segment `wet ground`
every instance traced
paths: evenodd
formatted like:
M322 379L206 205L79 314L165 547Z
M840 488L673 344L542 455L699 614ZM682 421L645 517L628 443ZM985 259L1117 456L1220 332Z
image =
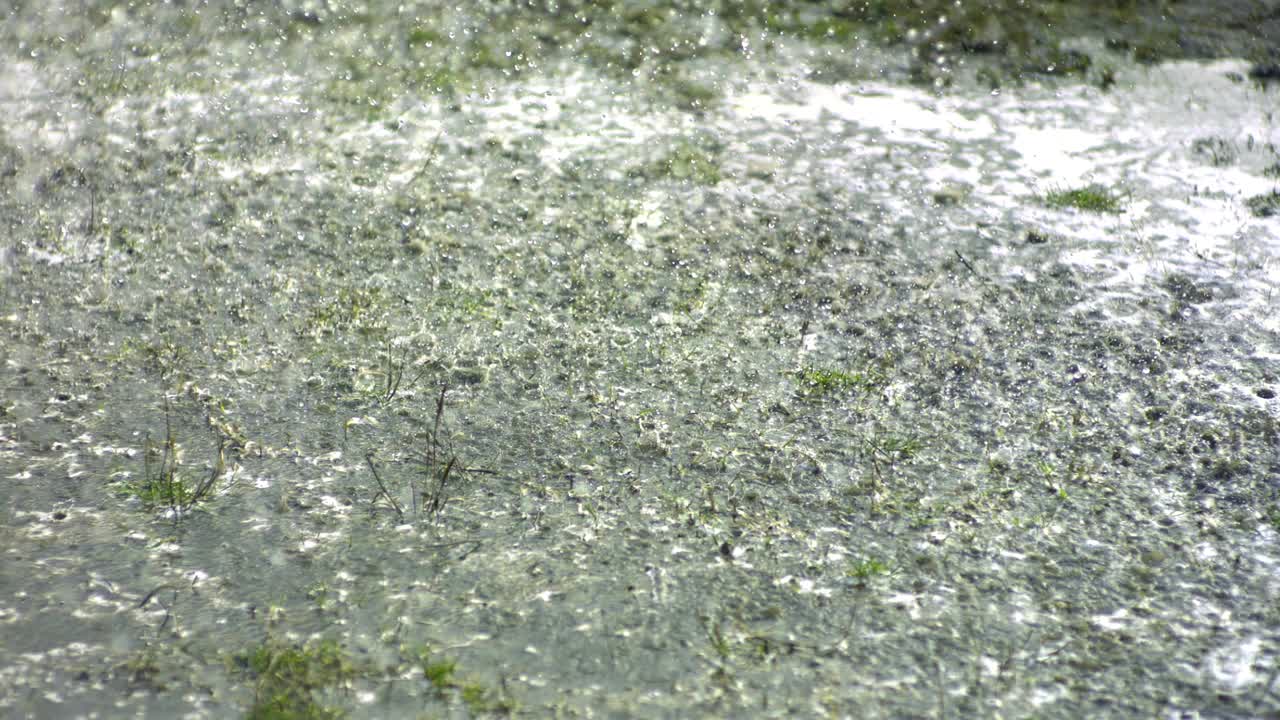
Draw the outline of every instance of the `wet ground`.
M1134 4L1102 33L1045 35L1046 18L1085 33L1093 24L1052 3L997 24L935 22L922 1L886 15L812 4L679 13L665 5L514 10L302 3L249 11L234 3L62 14L33 7L10 11L0 66L0 333L0 714L15 717L466 717L470 716L1259 717L1280 714L1280 267L1280 88L1269 81L1266 3L1198 23L1197 3Z

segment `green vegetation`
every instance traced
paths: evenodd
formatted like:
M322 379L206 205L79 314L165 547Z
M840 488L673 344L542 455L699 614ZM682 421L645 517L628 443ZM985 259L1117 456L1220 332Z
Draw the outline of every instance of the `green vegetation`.
M715 85L681 76L665 80L677 106L685 110L695 111L708 109L721 98L721 90Z
M1261 218L1272 217L1280 214L1280 191L1274 191L1251 197L1246 200L1246 205L1254 216Z
M922 441L914 435L885 431L877 431L866 435L863 439L863 454L870 461L873 472L878 482L883 482L884 472L898 463L908 461L915 457L924 447Z
M481 472L477 469L460 467L444 432L443 422L448 385L442 385L437 399L431 428L420 435L424 442L422 454L418 458L425 481L420 489L416 474L411 474L410 485L411 510L415 516L425 513L434 520L439 520L448 504L451 479L455 479L464 472ZM403 522L406 510L396 498L396 494L384 480L375 461L375 453L369 450L365 455L365 461L377 487L374 501L383 500L395 511L398 522ZM346 425L365 424L365 420L353 420Z
M1100 185L1093 184L1087 186L1071 189L1057 189L1044 194L1043 201L1046 205L1056 208L1073 208L1087 212L1100 213L1118 213L1123 212L1123 203L1121 197Z
M1141 34L1136 41L1131 43L1126 40L1119 41L1119 46L1131 48L1133 58L1136 62L1149 65L1158 63L1167 59L1179 57L1183 54L1179 45L1179 35L1176 29L1168 27L1153 27Z
M867 558L851 563L845 574L859 583L865 583L875 576L885 574L889 572L889 566L884 562L878 559L872 558Z
M333 295L323 299L310 310L303 332L317 338L328 336L345 329L354 328L364 335L373 335L381 326L376 322L371 323L368 316L374 315L373 320L379 319L375 314L385 302L380 288L343 285L336 290Z
M139 479L128 479L117 485L117 490L122 494L135 497L149 510L163 508L170 512L175 520L180 520L198 503L210 496L218 480L225 470L225 453L228 441L223 440L219 446L217 461L207 475L192 479L182 464L182 451L174 433L168 396L164 399L165 421L165 436L163 441L157 445L148 434L144 443L143 454L143 476Z
M409 356L411 349L409 345L405 344L397 355L389 338L382 353L382 382L376 390L378 402L383 405L390 404L399 397L401 392L410 392L430 368L425 363L413 362L419 369L406 381L404 376L410 365Z
M1223 138L1214 136L1195 139L1191 146L1191 154L1214 167L1225 167L1234 164L1238 159L1239 154L1234 144Z
M446 659L428 662L424 660L422 668L425 677L440 695L455 685L454 674L456 667L456 661Z
M650 179L668 179L689 182L699 185L714 185L723 179L719 164L719 148L713 144L701 143L683 139L676 142L672 148L660 159L642 170L640 174Z
M436 657L428 647L423 646L412 651L415 663L431 686L437 699L448 702L456 699L464 705L472 715L488 714L511 715L516 709L516 703L503 692L498 691L474 679L460 679L457 674L458 664L454 659Z
M728 661L731 657L733 648L729 639L723 631L722 622L709 620L704 620L704 626L709 644L718 659L722 662Z
M121 94L83 109L60 94L12 104L27 135L0 199L14 241L1 250L0 461L14 461L6 576L32 578L29 598L0 605L17 713L42 715L57 683L89 667L68 706L137 716L218 713L230 687L253 718L471 717L483 714L580 715L733 717L879 714L887 717L1084 716L1100 707L1156 715L1171 697L1207 715L1273 716L1263 679L1230 691L1183 677L1223 638L1267 636L1267 569L1240 549L1280 525L1267 463L1275 446L1274 371L1248 358L1268 338L1249 323L1215 322L1223 299L1251 308L1263 270L1246 263L1207 281L1193 268L1115 290L1074 256L1081 246L1114 260L1151 227L1112 223L1116 240L987 222L991 209L961 186L932 196L948 217L916 207L932 186L901 142L829 117L750 120L716 103L744 89L807 103L789 82L842 76L860 104L865 90L943 111L931 94L902 88L908 48L863 47L880 25L940 69L958 52L1041 73L1088 67L1085 55L1056 52L1047 29L977 9L1013 9L1012 3L947 3L950 27L939 27L938 2L555 3L223 3L192 22L228 26L194 55L164 36L180 4L134 3L5 72L73 87L80 65L121 69ZM989 141L942 133L952 169L1031 181L1035 172ZM104 476L138 503L179 516L217 496L218 506L180 529L97 502ZM34 156L44 142L86 160L98 198L78 183L33 199L28 187L75 161ZM1007 117L969 87L960 109L973 122ZM1170 554L1136 591L1123 559ZM1234 617L1199 614L1194 604L1229 586ZM243 650L227 667L207 667L212 642ZM60 654L44 646L83 627L84 647ZM1052 81L1035 120L1071 121L1052 100ZM614 141L635 123L653 132L656 142ZM171 391L163 433L151 388ZM1143 72L1118 59L1126 94ZM1128 606L1122 632L1098 615ZM155 642L121 647L124 634Z
M815 399L851 390L869 392L884 384L884 377L877 372L871 371L866 372L808 366L794 373L800 384L800 392L803 396Z
M1280 533L1280 503L1276 504L1273 504L1264 515L1264 520L1272 529L1278 533Z
M151 692L160 693L167 691L171 686L179 681L177 676L179 667L174 663L172 658L164 657L162 648L149 643L130 654L124 661L114 666L113 670L116 675L123 678L131 689L145 689Z
M325 640L300 646L285 645L270 641L253 650L236 657L237 664L253 677L255 693L254 702L247 715L248 720L330 720L343 717L345 713L340 710L323 706L315 700L314 693L322 689L339 687L357 674L357 669L345 652L334 640Z

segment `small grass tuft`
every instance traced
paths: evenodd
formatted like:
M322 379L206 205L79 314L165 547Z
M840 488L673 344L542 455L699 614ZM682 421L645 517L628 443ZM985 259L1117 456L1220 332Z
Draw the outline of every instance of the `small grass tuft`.
M167 395L164 400L165 424L165 439L157 445L148 435L144 443L143 456L144 466L142 479L127 481L118 487L121 494L137 497L148 510L165 508L176 521L180 520L197 504L211 495L218 479L225 471L225 454L227 443L225 439L220 443L217 461L208 475L194 480L189 479L182 466L180 447L176 439L171 420L171 407Z
M730 660L732 653L732 645L729 639L725 634L720 621L714 621L709 618L704 618L703 621L708 641L712 649L718 658L723 662Z
M1280 533L1280 504L1273 504L1265 516L1265 520L1276 532Z
M411 511L415 517L424 513L437 522L443 515L459 476L464 473L493 473L487 469L462 467L452 449L442 425L448 389L448 384L442 384L436 403L432 428L421 435L425 441L425 448L418 460L422 468L425 481L421 487L416 476L411 476L410 485ZM371 450L365 453L365 460L377 487L374 503L384 499L396 514L398 522L403 522L406 514L406 509L396 498L396 494L383 478L375 461L375 452Z
M883 383L884 378L875 372L861 372L830 368L819 368L808 366L794 373L801 386L800 391L802 395L812 398L822 397L851 390L871 391Z
M442 385L437 401L432 428L425 438L426 446L421 462L426 474L427 486L423 491L422 508L437 521L443 513L448 501L449 482L453 475L457 459L452 450L442 439L442 423L448 387L447 384Z
M922 441L914 435L900 434L894 432L876 431L863 437L863 456L870 462L876 485L883 485L886 470L892 470L897 463L909 461L917 455L924 447Z
M681 138L664 155L654 162L636 171L638 175L654 180L667 179L699 185L710 186L719 183L722 178L720 163L720 147L713 142L700 142Z
M1043 202L1050 207L1059 208L1065 208L1069 207L1088 212L1099 213L1118 213L1123 212L1123 203L1121 197L1100 185L1094 184L1078 188L1070 189L1058 189L1050 191L1044 195Z
M456 661L447 659L433 662L423 662L422 669L425 677L438 692L442 693L455 685L454 674L456 670Z
M923 447L921 440L915 436L901 435L890 433L875 433L864 438L864 447L868 453L884 461L890 462L908 460L915 456Z
M458 663L455 659L433 657L429 647L423 646L415 649L412 654L414 661L422 671L424 676L432 686L438 699L448 702L451 698L458 698L465 704L472 715L487 713L508 714L515 712L516 704L503 692L498 692L475 680L461 680L457 678Z
M251 720L318 720L344 717L344 713L339 709L325 707L316 702L313 696L314 691L339 685L356 675L354 665L336 641L324 640L317 643L303 646L283 645L270 641L257 648L237 656L236 660L241 667L255 677L255 700L247 716Z
M1280 215L1280 191L1272 191L1272 192L1251 197L1247 199L1246 204L1252 214L1256 217L1263 218Z
M860 584L864 584L874 577L880 575L888 573L889 567L887 563L875 558L867 558L856 562L851 563L846 573L847 576L855 580Z

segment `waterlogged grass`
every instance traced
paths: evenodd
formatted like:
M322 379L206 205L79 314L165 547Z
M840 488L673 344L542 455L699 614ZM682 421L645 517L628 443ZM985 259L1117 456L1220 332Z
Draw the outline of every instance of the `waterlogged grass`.
M419 647L411 653L416 659L417 665L433 689L436 698L447 703L462 705L472 716L485 714L505 716L514 714L517 708L516 703L503 692L490 687L479 681L459 676L458 661L436 654L428 647Z
M885 562L876 558L867 558L851 563L846 573L851 578L857 582L864 583L877 576L883 575L888 573L890 569L889 565Z
M236 662L248 676L254 687L254 702L245 717L249 720L335 720L346 715L341 709L325 706L316 699L315 693L326 688L339 688L357 674L357 669L349 656L334 640L322 640L300 646L270 641L236 657Z
M800 385L800 394L815 399L852 390L871 391L883 385L885 377L876 371L856 371L831 368L808 366L794 373Z
M1086 212L1097 213L1119 213L1124 211L1124 205L1123 196L1100 185L1095 184L1076 188L1051 190L1043 196L1042 201L1051 208L1072 208Z
M463 709L470 716L509 716L517 711L517 705L507 692L462 672L456 659L441 655L425 645L401 650L401 662L397 669L376 667L366 661L358 661L335 640L326 639L300 644L271 639L256 647L235 655L231 661L253 689L253 702L244 715L248 720L333 720L350 716L345 708L325 703L325 697L341 697L356 682L383 683L390 672L401 673L416 669L429 688L430 699L425 706ZM139 666L137 660L126 668L136 676L142 673L147 681L159 674L152 663Z
M116 491L122 495L135 498L149 510L164 509L176 520L180 520L199 503L209 498L226 469L227 441L223 441L218 448L216 461L210 469L202 473L185 466L183 460L184 453L176 438L172 423L170 402L167 395L164 400L165 427L163 440L156 442L148 435L142 448L143 466L141 477L122 481L116 484Z
M653 179L667 179L707 186L714 185L723 178L719 160L720 149L716 144L698 140L680 139L672 143L671 147L658 159L641 170L640 175Z
M1251 197L1246 200L1246 205L1255 217L1264 218L1280 215L1280 191L1272 191L1272 192Z
M983 226L994 245L947 232L939 262L939 217L877 210L921 189L908 167L869 154L866 173L893 179L893 198L826 167L832 137L800 120L765 132L797 136L768 173L741 171L736 153L762 136L721 125L716 63L811 39L815 73L861 39L866 22L896 23L900 34L991 56L1019 30L969 25L949 31L886 2L855 9L728 4L693 21L666 2L628 10L568 2L560 14L492 5L420 13L412 3L349 13L333 3L313 10L236 15L209 54L230 68L250 49L268 96L245 92L210 60L206 79L157 82L154 67L202 62L145 42L114 84L112 64L90 62L171 20L173 7L138 8L57 55L103 92L79 151L103 159L68 186L70 159L20 155L0 197L17 249L0 256L0 318L7 356L0 370L0 460L22 463L3 489L20 549L0 568L0 581L19 578L39 613L0 598L15 693L1 695L0 713L56 717L121 709L135 715L248 714L252 717L576 715L749 717L769 714L897 717L1084 716L1100 707L1128 716L1159 715L1177 695L1180 710L1227 716L1274 716L1270 684L1229 692L1200 672L1232 637L1274 639L1269 566L1249 550L1280 526L1269 469L1280 429L1270 410L1276 378L1247 349L1270 341L1248 326L1204 321L1236 289L1172 271L1143 288L1124 325L1082 307L1097 278L1026 246L1070 243ZM540 66L555 43L568 47L588 80L654 90L576 99L555 115L557 87L579 87ZM100 486L106 476L148 507L181 516L218 495L213 511L162 535ZM640 148L596 139L593 119L607 111L669 126ZM336 73L300 88L286 68L316 57ZM156 637L145 649L112 655L114 632ZM59 647L111 672L82 683ZM180 389L160 429L155 387ZM249 648L225 667L214 645ZM267 606L271 640L251 621ZM1043 54L1069 70L1082 58ZM560 158L557 132L577 137Z

